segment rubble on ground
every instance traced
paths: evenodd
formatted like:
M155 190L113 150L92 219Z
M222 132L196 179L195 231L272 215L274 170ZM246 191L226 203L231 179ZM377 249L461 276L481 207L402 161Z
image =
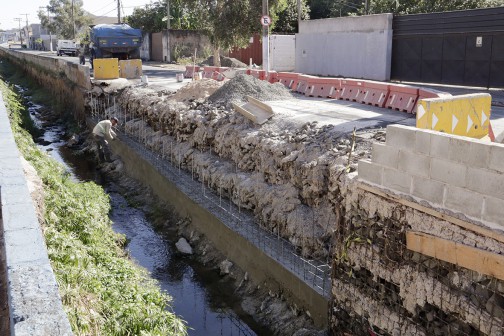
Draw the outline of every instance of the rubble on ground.
M227 106L231 106L231 103L235 103L246 102L246 96L250 96L259 100L266 101L280 100L293 98L293 96L285 86L279 83L272 84L266 81L260 80L254 77L244 74L239 74L235 77L228 81L212 94L208 99L209 102L225 104Z

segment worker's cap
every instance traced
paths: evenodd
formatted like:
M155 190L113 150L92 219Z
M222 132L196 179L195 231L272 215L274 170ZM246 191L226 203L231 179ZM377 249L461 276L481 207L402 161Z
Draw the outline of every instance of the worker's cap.
M111 116L110 121L115 121L118 125L119 121L116 117L112 117Z

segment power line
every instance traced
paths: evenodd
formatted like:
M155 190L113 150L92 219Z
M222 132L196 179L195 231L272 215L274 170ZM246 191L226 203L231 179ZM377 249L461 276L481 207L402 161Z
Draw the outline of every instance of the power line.
M94 13L96 13L111 5L116 3L116 1L114 0L113 1L104 6L99 9L96 10L92 12L88 12L91 14L96 15L98 15ZM114 8L115 10L115 7Z

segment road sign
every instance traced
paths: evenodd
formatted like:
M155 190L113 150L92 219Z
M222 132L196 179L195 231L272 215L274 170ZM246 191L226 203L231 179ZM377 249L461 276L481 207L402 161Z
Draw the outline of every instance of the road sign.
M261 18L261 23L263 26L267 26L271 25L272 22L271 17L270 17L267 15L263 15Z

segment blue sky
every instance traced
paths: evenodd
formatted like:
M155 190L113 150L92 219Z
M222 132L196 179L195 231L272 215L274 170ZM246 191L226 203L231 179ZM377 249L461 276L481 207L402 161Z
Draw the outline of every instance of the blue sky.
M14 28L18 28L19 24L13 18L22 18L21 26L26 25L26 15L20 15L23 14L28 14L28 23L39 23L40 21L37 16L39 7L44 7L49 4L49 0L3 0L1 5L0 16L0 28L5 30ZM117 17L117 4L116 0L83 0L83 4L84 9L93 14L99 16L106 16ZM151 2L150 0L121 0L123 9L122 16L131 14L134 8L138 6L142 6Z

